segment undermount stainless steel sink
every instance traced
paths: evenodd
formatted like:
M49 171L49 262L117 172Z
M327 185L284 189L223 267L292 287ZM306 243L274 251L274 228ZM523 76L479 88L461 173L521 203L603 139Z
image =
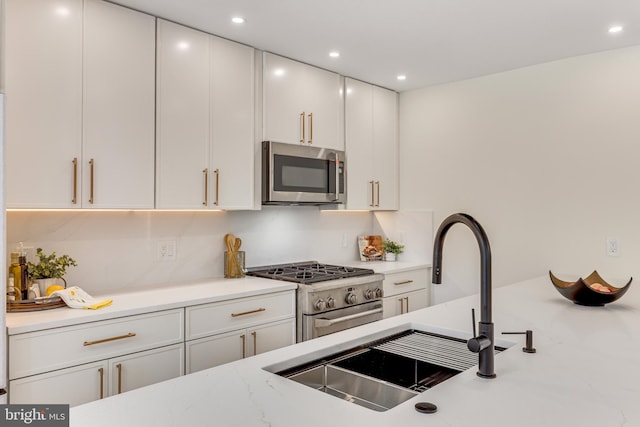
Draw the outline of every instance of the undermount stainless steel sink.
M465 339L410 329L315 360L275 372L277 374L315 389L376 411L386 411L428 389L478 364L477 355L468 351ZM499 353L507 348L495 346L495 352Z

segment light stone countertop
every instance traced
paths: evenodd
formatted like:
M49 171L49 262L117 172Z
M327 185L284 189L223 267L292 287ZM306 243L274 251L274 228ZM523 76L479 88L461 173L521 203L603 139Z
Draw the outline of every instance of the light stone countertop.
M472 308L479 309L478 295L463 298L287 347L72 408L70 415L71 426L243 426L304 427L327 426L428 426L433 427L492 426L517 427L562 426L600 427L640 426L640 371L637 367L640 353L640 294L633 286L622 299L604 307L588 307L575 305L563 298L553 287L547 277L541 277L493 290L493 316L497 339L515 342L512 347L495 357L496 379L483 379L476 376L474 367L385 412L372 411L270 373L262 368L292 360L302 362L339 351L397 331L411 328L446 333L465 338L470 336ZM506 331L522 331L533 329L536 354L523 353L524 336L500 334ZM439 406L436 414L421 414L414 410L414 404L421 401L431 402Z
M7 333L10 335L84 323L183 307L245 297L255 296L269 293L297 289L297 284L289 282L251 277L245 277L237 279L214 278L209 280L194 281L176 285L153 288L141 289L131 292L97 295L91 295L96 298L113 299L112 305L95 310L72 309L65 307L35 312L15 313L6 313Z
M7 334L11 335L108 319L182 307L289 290L298 288L296 283L246 276L240 279L214 278L156 287L142 287L130 292L108 293L92 296L96 298L113 300L112 305L96 310L73 309L65 307L34 312L6 313ZM430 266L424 264L408 262L348 262L339 264L356 267L373 269L378 273L389 273L409 271Z

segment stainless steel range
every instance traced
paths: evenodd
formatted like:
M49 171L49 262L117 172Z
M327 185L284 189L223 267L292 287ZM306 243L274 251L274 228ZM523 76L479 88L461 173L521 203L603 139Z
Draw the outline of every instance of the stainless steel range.
M369 269L322 264L315 261L249 268L247 274L253 276L294 282L298 283L297 300L297 341L304 341L382 319L382 283L384 276Z

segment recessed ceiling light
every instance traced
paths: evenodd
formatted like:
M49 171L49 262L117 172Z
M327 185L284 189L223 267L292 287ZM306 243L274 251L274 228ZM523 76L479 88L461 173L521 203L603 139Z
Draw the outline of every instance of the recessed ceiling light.
M188 50L190 46L191 45L187 42L185 41L181 41L177 43L177 48L180 50Z
M399 75L396 77L398 78L396 79L401 81L406 80L406 75Z
M329 53L329 56L333 58L338 58L340 55L340 53L336 51L333 51Z
M619 25L615 25L610 27L609 26L608 32L612 34L617 33L619 33L623 31L623 27Z
M233 17L232 20L233 23L237 24L241 24L245 22L245 19L242 17Z

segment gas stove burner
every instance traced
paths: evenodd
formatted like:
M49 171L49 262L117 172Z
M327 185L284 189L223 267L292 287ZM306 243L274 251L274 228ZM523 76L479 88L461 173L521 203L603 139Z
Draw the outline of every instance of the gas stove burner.
M250 268L247 274L253 276L282 280L305 284L310 284L330 280L374 274L373 270L369 269L332 265L319 263L314 261Z
M314 277L314 273L310 271L301 271L297 273L296 272L295 277L298 279L308 279Z

